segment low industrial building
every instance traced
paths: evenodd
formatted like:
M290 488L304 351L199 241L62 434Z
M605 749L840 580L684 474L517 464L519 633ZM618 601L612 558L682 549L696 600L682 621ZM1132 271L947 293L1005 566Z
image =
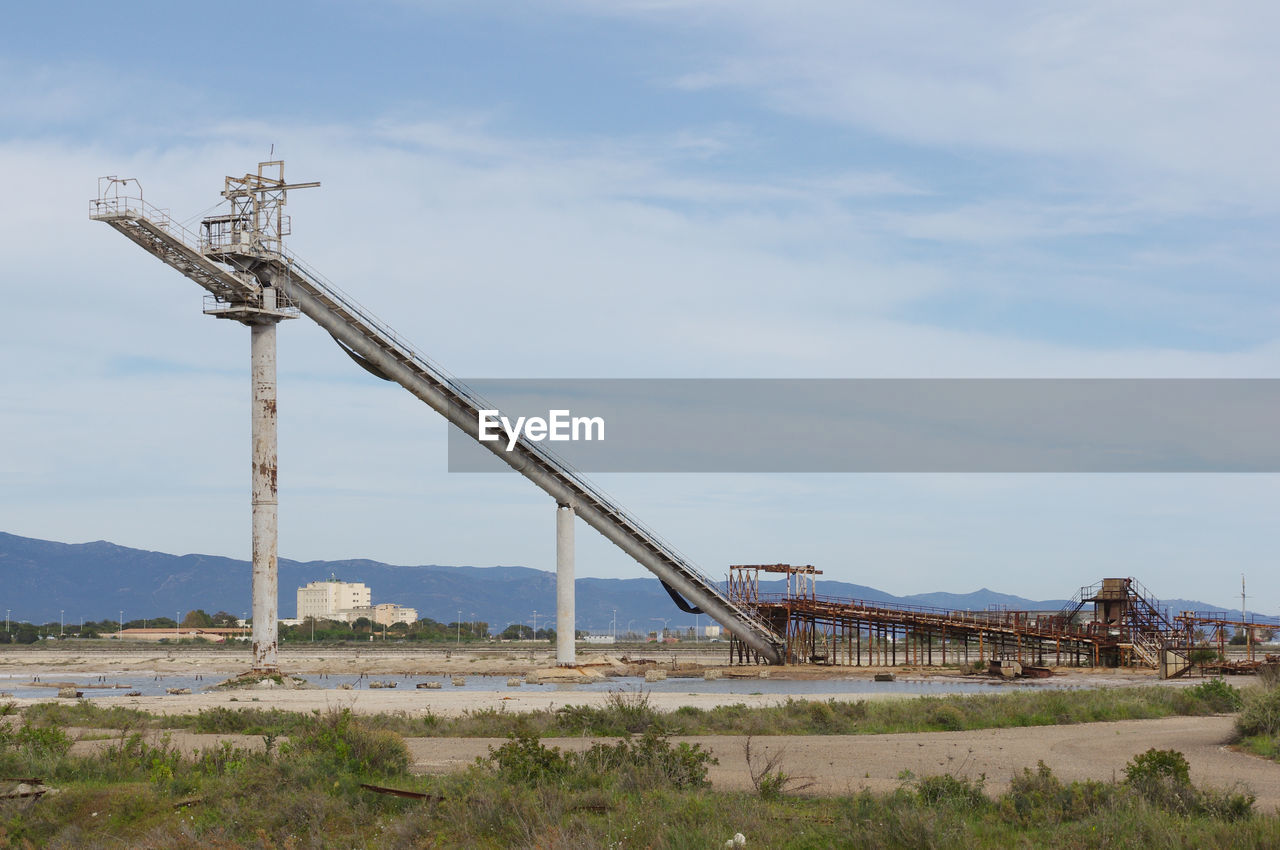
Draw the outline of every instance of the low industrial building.
M417 621L418 613L416 609L392 603L380 603L380 604L351 610L348 614L354 619L361 617L367 617L375 625L391 626L397 623L411 624Z
M229 638L249 638L250 630L246 628L229 627L223 628L213 627L207 628L185 627L160 627L158 628L131 628L102 635L109 639L124 639L153 641L191 639L199 638L216 643L223 643Z
M393 603L371 604L371 589L363 583L340 581L332 577L328 580L312 582L297 590L297 622L302 622L309 618L351 623L361 618L366 618L376 625L390 626L400 622L413 623L419 619L417 609Z

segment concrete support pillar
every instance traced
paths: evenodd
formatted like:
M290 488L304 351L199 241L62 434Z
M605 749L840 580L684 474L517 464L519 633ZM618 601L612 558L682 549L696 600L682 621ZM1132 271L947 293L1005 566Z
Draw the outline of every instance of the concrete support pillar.
M278 564L276 337L276 320L263 315L263 321L251 324L252 436L252 659L254 672L275 673L279 671L277 650Z
M557 638L556 660L558 666L572 666L576 664L575 625L576 627L574 557L574 525L576 514L571 506L562 504L557 506L556 517L557 610L556 624Z

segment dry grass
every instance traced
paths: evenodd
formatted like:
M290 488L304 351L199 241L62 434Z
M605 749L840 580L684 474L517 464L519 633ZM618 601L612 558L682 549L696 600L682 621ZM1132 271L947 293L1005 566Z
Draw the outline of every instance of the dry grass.
M1174 784L1153 768L1150 788L1136 782L1062 783L1041 767L995 801L985 795L980 781L947 776L905 781L897 793L829 798L797 797L767 783L789 773L784 754L750 757L760 793L717 793L696 780L702 760L667 743L655 728L625 744L568 758L549 753L532 735L516 740L510 749L461 773L420 778L404 773L407 756L398 734L339 711L296 721L287 752L283 746L252 752L225 746L191 756L180 754L154 729L121 732L113 746L93 756L70 756L59 727L48 725L5 726L0 755L11 775L41 775L61 791L22 811L0 814L0 846L259 847L365 847L382 846L595 848L600 847L716 847L740 831L751 847L1109 847L1181 846L1248 848L1274 847L1280 818L1255 813L1238 796L1205 797L1177 770ZM427 800L409 800L368 792L361 782L424 792ZM623 716L635 719L642 704L631 704ZM1170 754L1157 761L1177 765Z

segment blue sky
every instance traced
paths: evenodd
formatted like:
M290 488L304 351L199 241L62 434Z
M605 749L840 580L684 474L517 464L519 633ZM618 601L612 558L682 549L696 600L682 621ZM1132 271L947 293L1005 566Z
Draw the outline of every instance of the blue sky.
M3 215L8 330L1 344L1 528L66 541L101 539L174 552L248 553L246 332L200 315L199 290L85 214L99 175L137 176L149 200L193 220L217 201L223 175L249 171L274 145L295 178L324 184L291 197L292 249L462 377L1276 377L1280 360L1276 285L1280 119L1271 102L1278 10L1269 3L1235 4L1229 14L1196 4L865 4L849 2L404 2L357 4L30 4L10 11L0 41L0 162L10 194ZM1243 571L1263 610L1279 610L1274 476L631 476L600 476L606 489L715 575L738 561L813 561L834 577L905 593L990 587L1034 597L1063 596L1103 575L1135 575L1156 593L1230 604ZM299 320L281 330L281 554L302 559L366 556L395 563L553 564L552 505L524 482L445 473L444 424L406 394L368 379L317 329ZM580 571L591 576L644 574L583 526L579 535Z

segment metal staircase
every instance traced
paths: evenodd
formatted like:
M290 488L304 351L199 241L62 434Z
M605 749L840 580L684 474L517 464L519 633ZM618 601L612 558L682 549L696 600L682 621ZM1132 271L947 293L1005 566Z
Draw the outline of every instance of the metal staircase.
M1108 626L1110 644L1118 650L1128 651L1134 660L1157 670L1162 678L1172 678L1186 672L1192 666L1187 653L1179 647L1176 639L1177 631L1167 613L1147 590L1133 578L1103 580L1081 588L1053 618L1068 629L1087 603L1113 604L1123 603L1123 619Z
M1129 632L1134 655L1144 663L1158 670L1160 678L1174 678L1188 671L1192 665L1189 654L1177 645L1175 637L1177 630L1167 612L1151 594L1134 578L1127 581L1129 594Z
M1054 617L1065 628L1071 627L1076 617L1089 599L1093 597L1101 586L1100 582L1094 585L1082 587Z
M208 291L214 302L205 311L221 315L246 305L262 307L265 292L273 290L274 308L299 311L327 330L345 350L376 375L398 383L478 442L479 410L495 408L421 354L410 343L324 277L287 252L278 239L267 245L246 243L234 238L250 228L228 227L228 216L219 217L200 239L171 221L168 214L138 199L100 188L99 198L91 204L90 218L105 222ZM520 439L510 452L502 442L479 442L563 505L569 505L587 523L773 664L784 662L784 638L755 613L727 597L716 584L666 541L640 523L563 460L537 443ZM113 181L109 186L116 190L123 181Z
M1146 632L1164 634L1173 631L1173 626L1165 609L1160 606L1158 601L1135 579L1127 579L1130 600L1129 609L1135 627Z
M1162 645L1160 641L1150 633L1134 629L1129 634L1133 654L1146 665L1155 668L1159 669Z

